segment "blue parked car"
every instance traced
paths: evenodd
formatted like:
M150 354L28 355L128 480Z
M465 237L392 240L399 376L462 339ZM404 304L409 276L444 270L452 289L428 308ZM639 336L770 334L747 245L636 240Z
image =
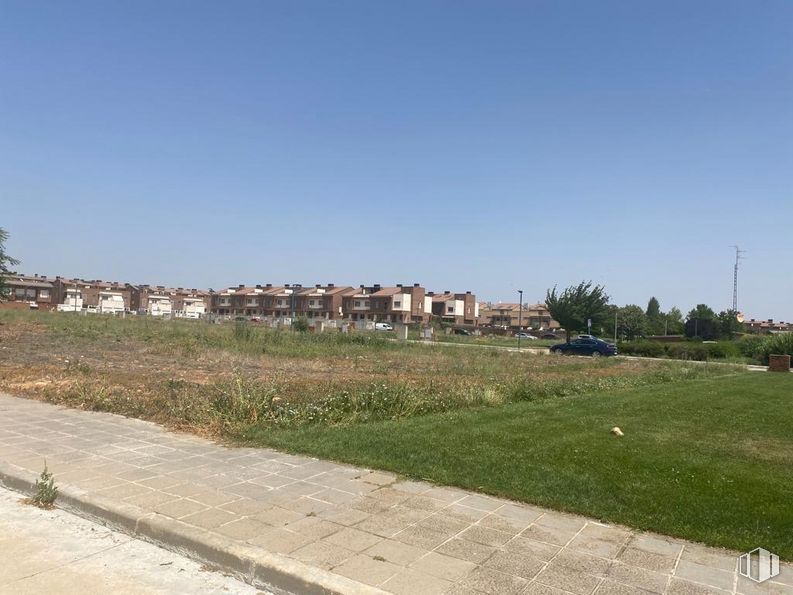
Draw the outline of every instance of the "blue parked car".
M573 340L569 343L563 343L555 345L550 348L551 353L563 355L577 355L597 357L602 356L612 356L617 354L617 350L616 346L594 337L588 336L582 336Z

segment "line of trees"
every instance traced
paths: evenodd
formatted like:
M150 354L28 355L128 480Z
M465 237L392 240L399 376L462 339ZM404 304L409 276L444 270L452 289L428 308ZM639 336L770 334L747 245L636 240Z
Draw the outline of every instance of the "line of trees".
M610 303L604 287L587 280L560 291L556 286L546 292L546 305L552 317L565 329L568 343L572 332L586 332L590 325L602 335L610 336L615 333L618 339L632 340L650 335L684 335L690 338L697 337L704 340L731 339L741 331L741 325L737 318L737 311L725 310L718 313L705 304L699 304L684 317L681 311L675 306L664 312L657 298L651 296L646 308L633 304L620 307Z

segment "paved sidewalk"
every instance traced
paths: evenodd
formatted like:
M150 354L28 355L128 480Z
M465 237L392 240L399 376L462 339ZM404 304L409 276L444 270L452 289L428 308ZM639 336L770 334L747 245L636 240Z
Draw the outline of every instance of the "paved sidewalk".
M206 571L198 562L135 539L59 509L46 511L23 503L19 494L0 488L0 594L26 595L53 594L105 595L109 593L157 595L202 593L224 595L267 595L251 586L216 572Z
M174 547L232 571L249 581L301 593L506 594L715 593L793 593L793 568L786 564L777 579L758 585L737 575L735 553L602 524L589 519L419 482L398 480L394 475L264 449L223 447L193 436L170 433L153 424L114 415L71 410L31 400L0 396L0 480L18 488L42 470L44 456L63 491L61 504L109 521L133 534Z

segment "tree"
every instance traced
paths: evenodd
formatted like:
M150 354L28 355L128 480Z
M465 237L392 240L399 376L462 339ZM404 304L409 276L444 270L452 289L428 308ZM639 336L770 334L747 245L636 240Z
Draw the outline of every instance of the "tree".
M618 316L618 331L619 335L631 340L644 335L647 329L647 316L642 308L636 305L627 305L619 309Z
M695 308L690 311L687 316L687 319L712 320L716 317L715 311L705 304L698 304Z
M656 319L660 317L660 305L658 300L654 296L650 298L646 311L646 316L650 319Z
M12 272L9 267L19 264L19 261L9 256L5 252L5 241L8 239L9 235L3 228L0 228L0 298L4 298L6 296L8 289L5 283L5 276Z
M592 281L583 281L576 286L571 286L559 293L556 286L548 290L546 296L546 305L552 317L565 329L567 342L570 342L571 331L583 331L587 329L587 321L591 320L593 327L603 322L609 297L605 292L603 286L593 286Z
M734 310L731 309L722 311L718 315L720 326L721 337L730 340L734 338L736 334L740 333L743 329L741 323L737 320L738 313Z
M677 307L673 307L667 313L663 314L665 330L664 330L665 334L680 335L684 333L684 325L682 312Z
M664 334L665 330L665 325L664 316L661 312L659 302L653 295L648 302L646 310L646 329L649 334L657 335Z

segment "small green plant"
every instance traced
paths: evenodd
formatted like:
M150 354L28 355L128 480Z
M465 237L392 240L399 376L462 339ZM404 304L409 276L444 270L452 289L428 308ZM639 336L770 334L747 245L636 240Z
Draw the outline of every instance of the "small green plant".
M307 332L309 329L309 323L306 317L301 316L296 318L294 322L292 323L292 327L295 331L303 333Z
M54 482L54 477L49 471L45 461L45 466L43 471L40 476L36 481L35 486L36 491L32 498L30 499L31 503L42 508L52 508L58 495L58 489Z

